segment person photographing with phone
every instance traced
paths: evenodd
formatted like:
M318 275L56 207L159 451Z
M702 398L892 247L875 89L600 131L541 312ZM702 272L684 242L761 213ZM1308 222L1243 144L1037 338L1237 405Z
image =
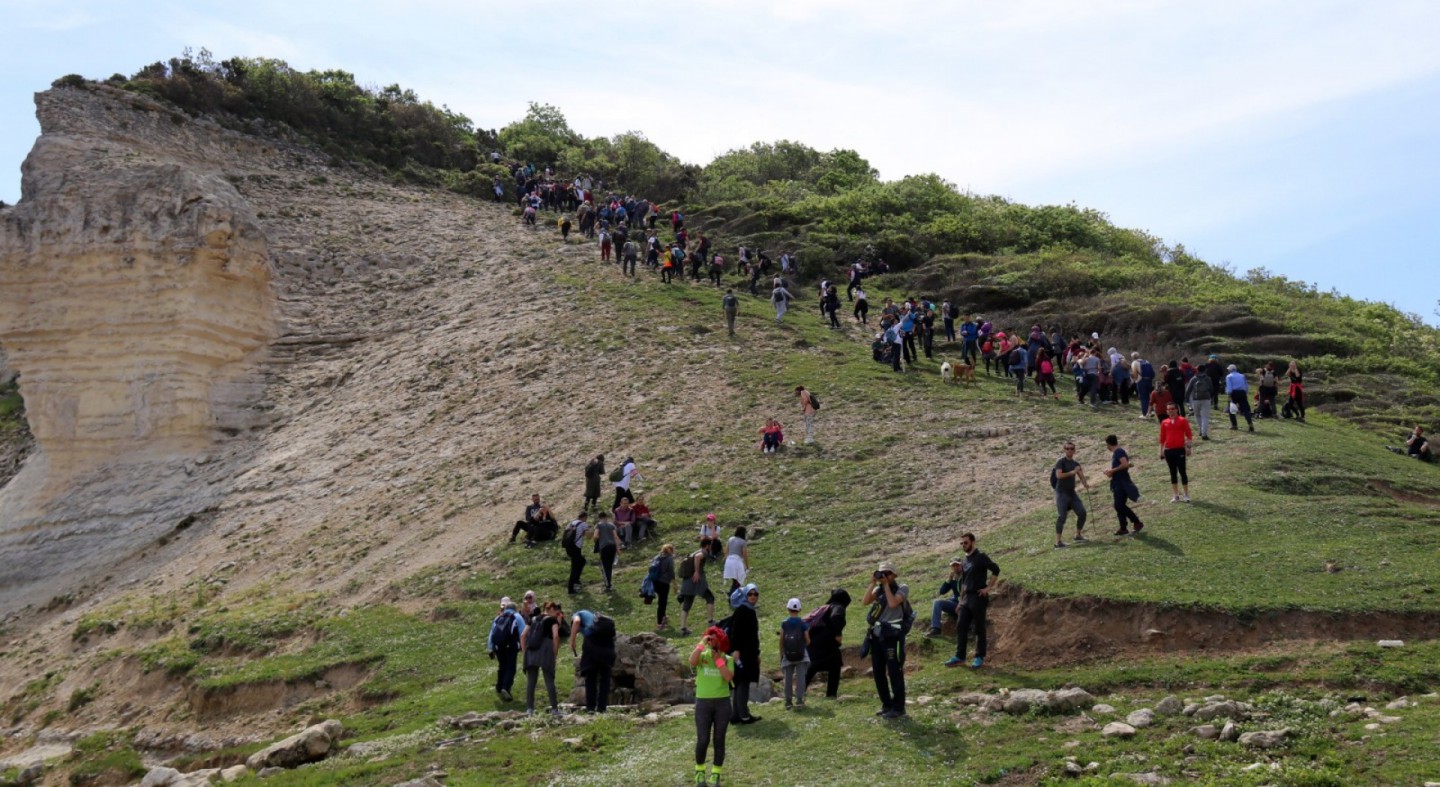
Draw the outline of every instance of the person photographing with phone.
M696 670L695 689L696 696L695 717L697 736L695 751L694 785L719 785L726 752L725 748L726 736L731 715L730 684L734 677L734 657L729 653L730 645L727 635L720 628L712 626L706 630L689 655L689 664ZM705 765L708 749L713 739L714 747L714 762L707 782Z

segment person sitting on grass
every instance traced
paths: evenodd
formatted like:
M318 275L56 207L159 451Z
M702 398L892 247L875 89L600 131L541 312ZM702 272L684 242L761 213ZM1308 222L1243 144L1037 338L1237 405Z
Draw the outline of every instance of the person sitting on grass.
M1427 463L1432 463L1436 461L1433 447L1424 435L1422 426L1416 425L1411 435L1407 438L1405 450L1390 446L1386 447L1396 453L1409 455Z
M763 453L775 453L780 445L783 444L783 431L780 423L776 419L772 418L767 420L764 426L760 431L762 437L761 448Z

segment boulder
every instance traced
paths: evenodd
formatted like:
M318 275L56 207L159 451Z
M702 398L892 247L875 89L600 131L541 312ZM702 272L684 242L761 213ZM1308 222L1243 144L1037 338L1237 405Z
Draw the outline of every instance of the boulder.
M1059 690L1051 693L1048 705L1053 712L1070 712L1088 709L1095 705L1094 697L1082 688L1073 687Z
M163 766L150 769L140 783L141 787L172 787L181 777L181 773L175 769Z
M1144 728L1154 725L1154 712L1149 709L1139 709L1128 714L1126 718L1127 723L1136 728Z
M23 787L40 782L44 774L45 767L43 762L35 762L21 770L17 778L17 784Z
M1239 736L1239 730L1233 722L1227 721L1221 731L1219 739L1226 742L1233 742L1237 740Z
M694 702L694 686L686 680L688 667L668 640L654 633L643 632L634 634L619 634L616 638L616 659L612 672L611 690L608 705L629 705L651 700L672 704ZM761 679L765 686L752 688L752 702L765 702L773 694L768 679ZM577 661L577 679L570 698L570 702L584 706L584 680L579 678Z
M1096 704L1090 709L1092 713L1103 715L1115 714L1116 710L1114 707L1108 704Z
M1103 727L1101 735L1104 737L1110 738L1115 737L1127 739L1133 737L1136 733L1136 729L1132 726L1128 724L1120 722L1110 722Z
M269 767L290 768L325 758L339 741L344 731L342 723L332 719L308 728L303 731L271 745L247 758L246 765L250 770L261 771Z
M1195 711L1193 718L1203 721L1208 721L1218 718L1226 718L1240 720L1244 720L1248 715L1241 703L1226 700L1208 702Z
M1219 738L1219 731L1214 725L1206 724L1192 728L1191 732L1201 739L1214 740Z
M1094 705L1094 698L1082 688L1067 688L1051 692L1033 689L1022 689L1014 691L1002 698L992 698L986 701L985 707L990 708L993 700L999 700L999 708L1009 714L1020 715L1034 710L1051 713L1067 713L1089 708Z
M1290 732L1288 728L1273 730L1249 732L1239 735L1239 744L1249 747L1269 749L1283 745Z
M1021 689L1011 693L1004 701L1003 708L1005 712L1014 715L1021 715L1029 712L1032 708L1041 709L1047 709L1049 701L1049 692L1035 689Z
M247 767L241 764L222 769L220 775L222 781L227 783L236 781L245 776L248 771Z
M1164 698L1157 704L1154 710L1156 714L1167 716L1173 716L1182 713L1184 706L1180 700L1172 695Z

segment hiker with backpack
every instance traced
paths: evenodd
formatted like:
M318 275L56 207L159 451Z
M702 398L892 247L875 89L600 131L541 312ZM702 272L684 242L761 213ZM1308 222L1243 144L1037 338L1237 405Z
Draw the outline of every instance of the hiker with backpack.
M605 459L603 453L592 459L586 466L584 471L585 485L583 509L598 508L598 499L600 495L601 479L605 476L604 463Z
M1184 393L1185 399L1188 404L1190 413L1196 418L1200 439L1209 441L1209 428L1213 390L1210 378L1202 369L1189 378Z
M801 412L804 418L806 429L805 444L814 444L814 417L821 405L818 399L802 385L795 388L795 392L799 400Z
M628 455L622 462L620 467L616 468L609 476L609 480L614 484L615 496L611 509L617 508L623 498L633 503L635 499L630 488L632 481L642 479L632 457Z
M1119 445L1117 436L1112 434L1105 437L1105 444L1112 456L1111 467L1102 471L1110 480L1109 483L1113 498L1113 505L1119 521L1119 530L1113 535L1124 536L1134 533L1138 534L1145 526L1128 504L1139 500L1140 494L1130 475L1131 464L1127 452Z
M512 700L511 691L516 674L517 657L521 647L522 635L526 627L525 621L519 613L516 605L508 596L500 600L500 612L492 622L487 639L487 653L491 659L497 661L496 692L503 701L508 702Z
M735 336L735 325L739 310L739 298L733 294L733 289L727 289L725 294L722 298L722 309L727 329L727 335L732 337Z
M560 604L548 600L541 608L542 614L536 618L533 625L527 627L522 635L526 681L526 715L533 715L535 708L535 692L539 678L543 674L550 705L550 714L560 716L555 681L555 673L560 645L560 627L563 614Z
M1069 511L1074 510L1076 514L1076 531L1073 541L1085 543L1083 531L1087 516L1087 512L1076 489L1077 478L1088 492L1089 488L1082 466L1073 458L1077 448L1073 442L1067 440L1063 446L1063 454L1052 467L1051 476L1051 484L1055 494L1055 502L1057 511L1055 548L1063 548L1067 545L1062 539L1065 524Z
M781 323L788 308L789 302L795 298L782 284L780 279L776 279L771 294L770 298L775 310L777 324Z
M802 605L800 599L791 597L786 606L788 616L782 623L778 632L786 711L805 706L806 676L810 663L808 651L810 640L809 625L801 616Z
M688 554L680 563L677 573L681 580L681 585L677 598L682 606L680 635L687 636L692 632L688 627L688 617L694 601L697 597L703 599L707 609L707 618L712 625L714 621L715 596L709 587L705 572L705 565L710 554L707 543Z
M1151 405L1151 396L1155 389L1155 372L1152 365L1137 352L1132 352L1131 376L1135 380L1137 397L1139 400L1141 412L1140 418L1144 419L1149 417Z
M699 785L719 785L726 754L726 736L731 717L730 685L734 678L735 660L731 653L731 645L725 632L717 627L712 626L703 633L700 641L689 655L689 665L696 670L695 685L695 716L697 735L695 751L695 767L694 784ZM708 781L706 780L705 763L707 751L713 739L715 754Z
M730 619L728 630L732 654L736 655L736 665L732 687L732 720L737 724L750 724L760 721L761 717L752 715L749 708L751 685L760 679L760 644L758 616L756 606L759 602L759 592L757 584L751 583L736 591L740 596Z
M580 591L580 581L581 573L587 561L584 555L583 548L590 526L587 520L587 512L582 509L577 516L566 528L562 535L562 546L565 550L570 561L570 572L567 584L567 591L569 595L577 595Z
M674 545L664 544L658 554L652 559L648 574L651 585L652 598L658 599L656 615L656 632L662 630L669 625L667 613L670 590L676 575Z
M975 658L970 665L974 670L982 667L987 653L987 638L986 619L991 588L987 586L989 576L993 574L998 579L1001 570L992 559L977 549L975 534L967 532L960 537L964 558L961 562L960 596L961 601L957 616L956 636L957 641L955 654L944 664L948 667L954 667L964 663L969 632L974 629L976 642Z
M841 650L846 622L846 610L851 601L850 595L842 587L833 590L827 602L805 616L804 620L809 627L810 641L808 652L810 663L805 676L806 686L813 685L815 676L822 671L827 673L826 698L837 699L842 667Z
M1028 351L1023 344L1017 343L1009 352L1007 358L1007 367L1009 371L1015 378L1017 395L1024 395L1024 384L1028 370L1029 360Z
M1175 403L1181 417L1186 414L1184 402L1187 381L1183 372L1177 362L1173 360L1161 368L1164 369L1163 383L1170 396L1170 401Z
M595 612L581 609L577 611L571 621L570 643L573 656L580 655L579 674L584 678L586 711L592 713L604 713L607 709L614 662L616 657L616 627L613 619ZM582 634L584 638L582 654L576 654L576 642Z
M861 602L871 606L867 619L867 641L862 647L862 654L867 652L871 659L873 676L882 708L877 714L886 719L900 719L906 716L904 664L906 638L915 615L908 600L908 585L898 583L894 564L884 560L872 575L869 587Z

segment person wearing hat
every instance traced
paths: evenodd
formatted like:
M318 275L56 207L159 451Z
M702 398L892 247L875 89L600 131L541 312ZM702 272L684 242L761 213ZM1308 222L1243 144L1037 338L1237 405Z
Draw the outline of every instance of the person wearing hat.
M926 639L939 636L942 632L942 615L947 614L957 617L960 598L962 567L963 561L957 557L950 562L948 578L940 585L937 595L941 596L932 602L932 611L929 629L925 635Z
M898 583L895 568L888 560L880 563L872 575L869 587L862 602L872 607L867 615L869 646L873 675L883 708L876 714L888 719L905 718L905 680L903 671L905 638L907 618L914 619L908 600L908 585Z
M778 633L786 710L805 706L806 680L810 659L808 652L811 640L808 623L801 617L802 604L799 598L790 598L786 605L788 616L782 623Z
M977 548L975 534L966 532L961 538L961 546L965 554L961 570L961 604L958 615L956 636L957 641L955 654L945 663L948 668L964 664L968 635L973 627L976 639L976 655L970 666L978 669L983 665L987 652L986 616L991 588L987 587L989 573L998 577L1000 570L997 564Z
M1254 432L1253 419L1249 405L1247 383L1244 374L1239 372L1235 363L1227 366L1228 373L1225 379L1225 390L1230 400L1230 406L1229 419L1231 423L1231 430L1238 430L1237 414L1243 415L1246 420L1249 432Z
M513 698L511 692L516 675L517 660L526 623L512 599L507 596L500 600L500 612L492 622L487 639L487 647L488 655L497 662L496 692L504 702L510 702Z

